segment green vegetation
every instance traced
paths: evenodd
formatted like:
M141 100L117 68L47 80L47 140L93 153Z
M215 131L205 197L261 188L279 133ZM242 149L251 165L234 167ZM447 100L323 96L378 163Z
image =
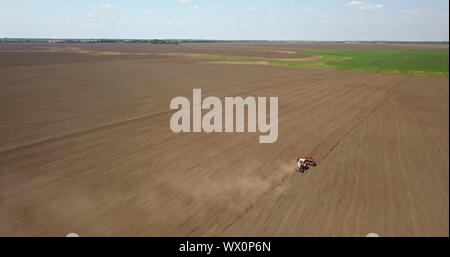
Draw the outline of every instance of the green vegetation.
M297 61L295 58L289 59L277 59L257 57L233 56L209 55L203 54L195 55L196 57L210 61L237 62L266 62L270 65L297 68L318 68L342 70L376 73L401 74L425 76L448 76L449 72L449 54L448 50L304 50L298 52ZM302 60L298 57L314 57L308 59Z
M446 50L317 50L315 51L301 51L300 54L312 56L319 56L321 59L318 65L327 68L367 72L384 73L395 73L415 75L435 75L448 76L449 68L449 52Z

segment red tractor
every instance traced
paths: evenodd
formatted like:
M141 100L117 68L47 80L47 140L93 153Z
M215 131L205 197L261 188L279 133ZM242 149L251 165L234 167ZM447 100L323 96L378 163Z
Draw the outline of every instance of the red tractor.
M297 159L297 163L296 172L304 173L305 171L309 169L309 167L316 167L317 165L316 161L311 157L309 156L299 156Z

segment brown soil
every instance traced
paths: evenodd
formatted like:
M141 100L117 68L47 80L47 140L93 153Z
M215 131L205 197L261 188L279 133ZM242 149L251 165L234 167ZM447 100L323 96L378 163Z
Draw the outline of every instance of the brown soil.
M263 65L214 65L186 56L160 55L174 53L199 53L278 58L293 58L290 52L306 45L193 45L167 46L112 44L68 45L1 44L0 53L0 236L63 236L72 232L85 236L362 236L372 232L385 236L449 236L449 79L445 78L366 74L333 71L293 69ZM192 97L192 88L202 88L205 96L279 96L279 138L276 144L258 145L258 134L173 134L169 126L169 101L176 96ZM318 160L318 166L303 174L294 173L297 154L310 154ZM323 45L310 45L319 49Z

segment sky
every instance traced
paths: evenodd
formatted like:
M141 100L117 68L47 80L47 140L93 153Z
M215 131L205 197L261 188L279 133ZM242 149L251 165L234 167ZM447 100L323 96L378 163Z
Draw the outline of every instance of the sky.
M196 39L251 40L382 40L405 41L449 41L449 0L443 0L226 0L75 0L0 0L0 38L102 38L133 39Z

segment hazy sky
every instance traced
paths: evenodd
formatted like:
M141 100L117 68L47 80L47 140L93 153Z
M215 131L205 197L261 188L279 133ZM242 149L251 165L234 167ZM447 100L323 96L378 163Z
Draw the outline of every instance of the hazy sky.
M360 1L342 0L166 0L162 1L148 0L0 0L0 37L35 37L70 38L184 38L207 39L258 39L283 40L449 40L449 0L364 0Z

